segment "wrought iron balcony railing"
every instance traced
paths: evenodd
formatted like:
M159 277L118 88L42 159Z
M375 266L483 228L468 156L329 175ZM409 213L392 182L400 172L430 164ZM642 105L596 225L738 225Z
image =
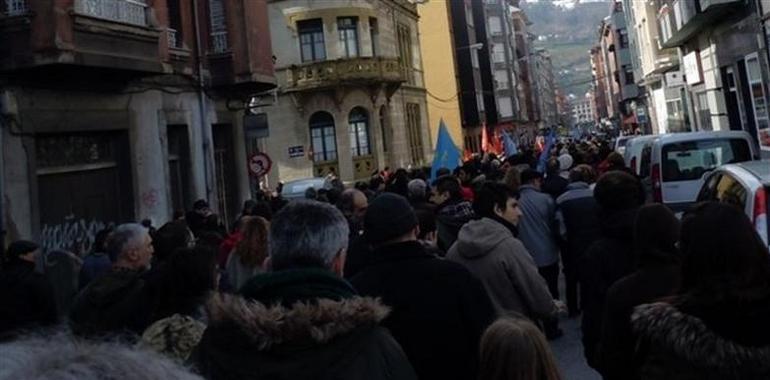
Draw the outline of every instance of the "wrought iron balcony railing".
M148 6L144 0L75 0L75 12L79 14L140 26L147 26L146 10Z
M353 58L328 61L315 62L292 66L287 71L287 91L299 91L330 87L347 84L388 83L399 84L406 81L399 59L395 58L371 57L359 57Z
M29 11L25 0L5 0L5 11L4 13L8 16L17 16L25 14Z

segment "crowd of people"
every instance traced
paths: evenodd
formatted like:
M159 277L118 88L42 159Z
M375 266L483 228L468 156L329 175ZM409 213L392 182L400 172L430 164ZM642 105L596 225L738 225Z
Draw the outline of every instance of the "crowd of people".
M90 253L83 257L64 251L43 252L36 242L21 240L8 245L0 274L0 379L406 379L553 380L563 378L547 342L561 337L560 317L581 318L585 361L607 379L770 379L770 328L765 327L770 313L770 267L768 250L743 212L728 204L699 204L679 219L663 204L646 204L645 188L604 141L566 142L537 151L531 146L510 157L477 156L452 171L442 168L432 181L424 170L383 170L347 189L335 178L330 187L306 192L306 199L287 201L277 193L259 192L227 229L203 199L156 230L148 223L127 223L99 232ZM565 275L565 302L560 301L559 278Z

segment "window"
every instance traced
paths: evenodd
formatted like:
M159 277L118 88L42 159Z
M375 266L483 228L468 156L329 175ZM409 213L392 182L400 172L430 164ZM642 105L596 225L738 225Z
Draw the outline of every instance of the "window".
M482 93L477 92L476 95L477 107L479 112L481 112L485 111L484 100Z
M476 69L480 68L478 57L479 50L477 49L471 49L470 52L472 67Z
M181 17L180 0L168 0L167 5L169 21L168 38L169 47L176 48L182 46L182 26Z
M228 51L229 45L225 20L225 8L222 0L209 0L209 13L211 29L211 51L214 53L223 53Z
M513 100L509 97L502 97L498 99L498 104L499 112L500 116L504 118L513 116L512 101Z
M618 29L619 44L621 49L630 47L629 46L629 40L628 33L626 29Z
M696 112L700 125L701 130L710 131L713 129L711 122L711 112L709 108L708 101L708 95L706 91L696 94L697 103L697 107Z
M492 47L493 62L496 63L505 63L505 54L504 45L500 44L494 44Z
M383 146L383 150L386 154L389 149L388 144L389 138L388 138L387 115L385 106L381 106L379 112L379 118L381 133L381 138Z
M770 149L770 119L768 115L768 106L766 101L759 62L757 54L753 54L746 57L745 63L751 94L757 132L757 138L762 149Z
M413 103L407 103L406 108L408 144L409 144L410 157L413 164L422 164L423 160L423 145L421 131L421 117L419 104Z
M326 58L324 37L323 28L323 24L321 19L309 20L299 21L297 24L299 37L300 41L301 55L302 62L308 62L325 60Z
M510 88L509 87L509 80L508 76L507 71L503 70L496 70L495 75L496 89L501 90Z
M397 27L398 45L402 68L403 72L408 84L415 85L415 81L413 69L412 44L411 39L411 32L409 27L400 23Z
M349 58L352 57L356 57L359 55L358 42L358 20L354 17L337 18L338 29L340 41L344 48L344 56Z
M489 30L490 35L495 36L501 35L502 33L502 28L501 21L500 17L496 16L492 16L488 18Z
M698 180L702 178L703 174L724 164L742 162L752 160L750 148L747 141L743 139L713 139L711 140L699 140L665 145L662 150L663 163L662 168L663 181L683 181Z
M369 25L371 45L372 55L374 57L378 56L379 46L379 37L378 22L376 18L369 18Z
M327 161L333 161L337 160L337 154L336 137L334 120L331 114L324 112L317 112L311 116L309 124L314 161L318 162Z
M635 83L634 77L633 68L631 65L623 65L624 78L625 82L624 85L630 85Z
M356 107L349 113L349 128L351 147L351 152L353 157L371 155L369 137L369 119L366 110L360 107Z

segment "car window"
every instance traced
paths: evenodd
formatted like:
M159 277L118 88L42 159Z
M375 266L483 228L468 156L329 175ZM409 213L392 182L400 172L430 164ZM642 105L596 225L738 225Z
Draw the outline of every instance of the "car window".
M724 164L740 162L751 160L751 152L747 141L743 139L712 139L710 140L700 140L669 144L664 146L662 152L662 176L664 182L673 181L689 181L701 179L703 174Z
M703 186L697 198L698 202L711 201L717 201L716 192L717 185L722 176L722 173L716 173L709 177Z
M718 201L738 206L741 210L745 209L748 192L739 181L727 173L721 177L716 186L716 198Z

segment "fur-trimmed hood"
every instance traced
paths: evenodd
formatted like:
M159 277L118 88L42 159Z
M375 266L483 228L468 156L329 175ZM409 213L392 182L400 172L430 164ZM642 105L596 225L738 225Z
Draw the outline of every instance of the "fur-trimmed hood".
M257 301L252 301L235 295L215 295L206 305L210 327L225 325L236 326L259 351L267 351L274 347L289 343L307 343L324 344L362 327L378 325L391 311L377 299L357 296L340 300L320 299L304 302L295 302L290 308L279 304L268 306Z
M702 319L684 312L673 305L661 302L636 307L631 320L634 331L658 355L673 355L670 361L682 360L691 366L705 370L709 369L732 374L770 374L770 341L763 345L746 345L721 335L708 326ZM744 323L736 317L735 324Z

